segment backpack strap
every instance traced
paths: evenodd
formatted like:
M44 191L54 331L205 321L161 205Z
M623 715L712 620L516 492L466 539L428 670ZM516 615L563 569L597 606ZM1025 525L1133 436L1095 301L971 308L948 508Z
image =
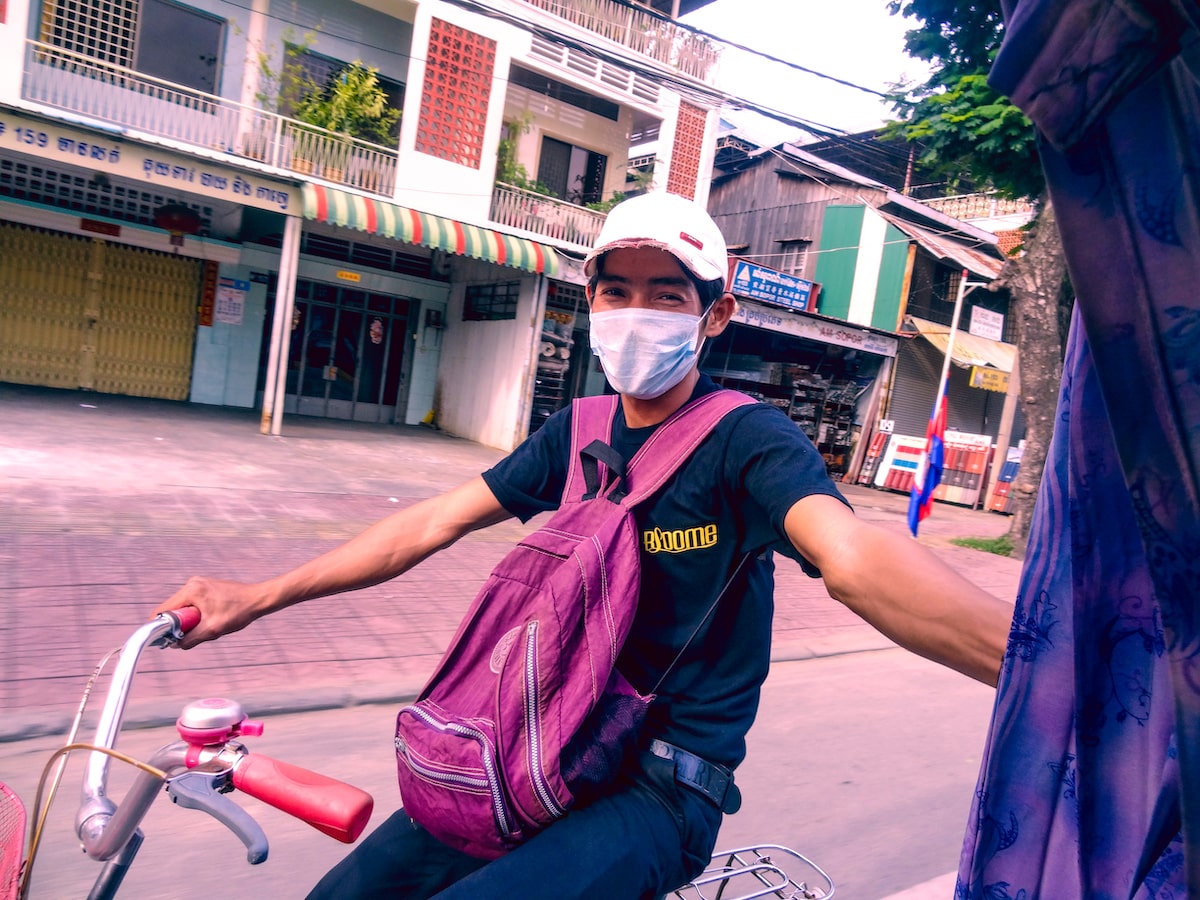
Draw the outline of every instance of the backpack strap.
M740 407L755 404L755 400L740 392L723 389L703 395L675 412L650 436L628 465L626 476L628 495L624 502L630 506L640 503L659 490L727 414Z
M562 503L579 502L589 494L596 496L602 485L596 461L603 461L614 475L624 476L624 462L611 447L611 437L614 418L620 398L616 395L601 395L574 399L572 411L572 434L570 452L570 466L562 497ZM599 460L595 443L601 443L611 455L611 459ZM619 459L621 466L619 473L612 470ZM594 471L597 484L590 483ZM588 456L583 456L586 448ZM590 464L584 459L591 459Z
M573 400L572 421L571 464L562 498L563 504L591 499L603 492L612 500L632 507L659 490L716 426L726 414L739 407L756 403L750 396L732 390L722 389L702 396L676 411L655 430L628 464L611 448L612 427L620 397L615 395L586 397ZM599 469L602 462L607 475Z

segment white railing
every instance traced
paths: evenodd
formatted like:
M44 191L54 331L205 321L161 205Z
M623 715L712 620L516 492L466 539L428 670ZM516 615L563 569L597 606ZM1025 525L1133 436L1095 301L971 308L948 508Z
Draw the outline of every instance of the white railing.
M394 191L398 151L313 126L231 100L183 87L131 70L36 41L27 41L21 98L140 132L256 160L272 166L390 196Z
M593 246L607 214L505 184L497 184L493 192L490 220L495 223L524 230L547 237L587 247Z
M1032 204L1024 200L1011 200L1000 197L994 192L972 194L926 199L922 203L944 214L963 221L976 220L1025 215L1032 219L1033 213Z
M705 81L712 75L720 55L720 46L710 39L649 13L607 0L523 0L529 4L589 30L689 76Z

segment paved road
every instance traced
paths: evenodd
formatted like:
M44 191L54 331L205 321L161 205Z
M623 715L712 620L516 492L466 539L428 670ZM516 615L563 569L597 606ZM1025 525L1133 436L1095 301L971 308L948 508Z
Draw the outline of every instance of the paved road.
M392 511L460 483L500 459L500 452L421 427L384 427L289 417L280 437L262 436L254 412L0 384L0 488L0 630L6 649L0 664L0 740L61 729L75 708L80 687L98 660L192 573L256 580L325 551ZM526 527L514 522L475 533L390 584L299 607L261 621L246 631L188 653L148 658L129 721L168 719L188 697L237 691L258 709L299 710L395 699L412 694L426 678L480 582ZM787 560L779 561L774 657L793 660L889 645ZM923 527L922 540L975 581L1006 599L1015 596L1018 562L947 544L950 536L995 536L1007 530L1007 520L997 514L941 505ZM849 485L845 491L862 516L903 531L905 496Z
M952 900L953 886L927 884L956 866L993 696L988 688L898 649L776 663L765 686L759 718L750 733L748 758L737 774L745 799L740 812L726 819L718 843L725 849L765 840L798 849L823 867L836 882L838 899L875 900L920 883L904 900ZM244 795L233 795L265 828L272 850L265 865L250 868L236 839L209 818L159 801L145 823L146 843L126 883L125 897L161 900L219 896L233 900L301 897L348 849ZM332 774L371 792L377 801L372 826L390 814L398 800L391 737L395 710L389 705L366 704L344 709L269 716L263 736L246 741L252 750ZM33 900L80 897L101 868L80 854L71 831L83 761L75 757L47 829L47 842L35 868ZM37 775L58 740L45 736L0 745L0 776L32 803ZM124 734L121 748L144 758L151 749L175 738L169 727ZM122 766L114 766L114 797L129 779Z

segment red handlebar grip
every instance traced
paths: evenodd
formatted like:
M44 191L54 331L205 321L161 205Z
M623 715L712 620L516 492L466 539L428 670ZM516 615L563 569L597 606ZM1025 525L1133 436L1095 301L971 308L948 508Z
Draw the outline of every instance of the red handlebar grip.
M233 783L236 788L280 810L305 821L321 832L345 843L352 843L359 837L370 818L373 808L373 797L358 788L309 770L257 754L251 754L242 758L233 770Z
M169 614L174 616L178 623L179 630L185 634L195 628L201 620L201 613L196 607L184 607L183 608L172 610Z

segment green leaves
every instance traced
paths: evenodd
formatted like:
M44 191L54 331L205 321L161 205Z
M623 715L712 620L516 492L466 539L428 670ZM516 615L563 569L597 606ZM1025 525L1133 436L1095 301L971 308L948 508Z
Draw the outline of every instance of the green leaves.
M910 55L933 62L938 66L925 84L907 87L894 93L894 108L902 120L890 126L892 133L923 144L922 162L951 177L965 175L977 186L989 186L1011 198L1040 197L1044 187L1034 128L1026 116L987 84L987 74L1002 39L1003 25L999 1L969 2L965 0L891 0L889 10L919 20L919 26L906 34L906 46Z
M298 101L295 114L296 118L306 123L361 139L383 144L393 142L392 131L400 116L400 111L388 107L387 96L378 81L377 70L356 61L347 66L323 88L309 92Z

